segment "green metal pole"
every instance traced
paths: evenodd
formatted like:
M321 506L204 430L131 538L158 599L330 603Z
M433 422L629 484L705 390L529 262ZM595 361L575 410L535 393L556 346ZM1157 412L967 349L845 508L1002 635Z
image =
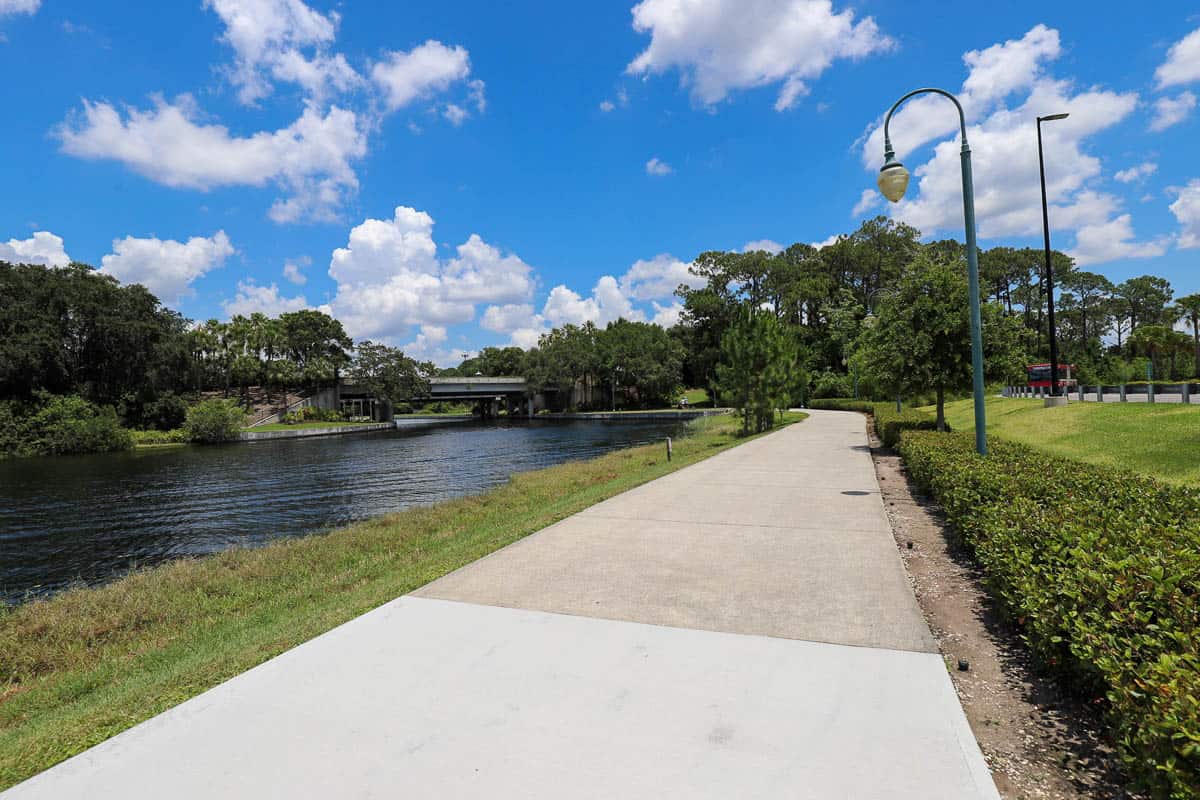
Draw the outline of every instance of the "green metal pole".
M984 400L984 380L975 213L971 159L964 114L961 104L953 94L939 88L925 87L907 93L894 103L884 119L885 170L893 163L894 153L889 134L890 121L898 108L909 99L920 94L933 93L946 97L954 103L959 115L962 145L961 150L961 161L969 288L969 311L971 331L974 407L976 450L982 456L987 456L986 426Z
M976 231L971 154L966 138L964 128L961 155L969 289L969 308L971 332L975 431L976 450L980 456L987 456L982 336Z

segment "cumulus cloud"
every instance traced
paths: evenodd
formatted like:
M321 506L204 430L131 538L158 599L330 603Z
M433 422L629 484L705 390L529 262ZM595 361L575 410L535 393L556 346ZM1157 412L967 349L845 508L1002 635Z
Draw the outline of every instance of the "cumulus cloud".
M776 254L781 252L785 249L783 245L773 240L767 239L761 239L748 242L742 247L742 252L764 251L771 254Z
M311 265L311 258L304 256L298 259L286 261L282 272L285 278L292 283L298 285L303 285L307 282L307 278L303 271L303 268Z
M1175 125L1183 121L1190 115L1197 105L1197 98L1191 91L1184 91L1174 98L1168 97L1161 97L1154 102L1154 110L1155 114L1148 127L1151 132L1159 132Z
M662 253L651 259L636 261L620 279L619 286L622 292L632 299L642 301L673 297L675 290L682 284L695 289L706 285L706 280L690 271L690 264L685 263L668 253ZM759 242L754 244L774 245L774 242ZM767 249L765 246L753 249Z
M877 190L873 189L864 189L861 194L859 200L855 205L850 214L854 217L858 217L876 207L881 200L881 196Z
M327 49L334 41L340 17L335 11L323 15L300 0L205 0L204 6L214 11L227 27L221 39L235 51L235 63L228 71L231 81L238 89L239 100L248 106L271 94L272 79L296 83L312 96L321 98L331 91L345 91L360 83L362 79L341 54L330 54Z
M1179 247L1185 249L1200 248L1200 179L1193 179L1184 187L1177 187L1172 190L1176 195L1175 201L1168 207L1180 224L1181 228L1177 241Z
M1021 37L963 56L969 71L960 95L967 117L973 160L977 221L980 238L1037 235L1041 230L1040 199L1035 118L1048 113L1069 112L1070 118L1043 126L1045 151L1054 155L1047 163L1047 187L1052 225L1075 233L1076 243L1072 253L1085 264L1127 257L1146 257L1163 252L1163 241L1137 243L1129 215L1121 213L1119 198L1092 188L1103 172L1100 160L1087 153L1086 140L1127 118L1138 105L1138 95L1095 87L1077 91L1072 82L1047 75L1045 65L1062 53L1058 33L1039 24ZM942 97L919 98L896 115L892 124L893 142L901 159L917 147L937 139L931 159L912 167L914 181L907 199L891 207L893 215L930 235L962 229L960 153L955 110ZM867 137L863 154L865 166L874 174L882 158L882 132L877 128Z
M41 4L41 0L0 0L0 18L7 15L24 14L34 14L39 8Z
M856 21L853 10L835 12L831 0L644 0L632 9L634 29L651 37L649 45L627 66L627 73L637 75L656 74L677 68L695 103L712 108L735 90L781 84L774 108L780 111L790 108L809 91L808 82L819 77L838 59L859 59L895 46L870 17Z
M470 74L470 63L468 51L460 46L448 46L436 40L429 40L409 51L391 51L385 54L384 59L374 64L371 70L371 78L383 93L387 109L394 111L415 101L446 90L455 82L466 81ZM472 81L470 87L478 107L484 103L482 81ZM460 113L467 114L466 110L459 108Z
M113 253L102 257L101 271L127 284L135 283L143 285L167 305L174 306L192 292L191 285L196 279L221 266L227 257L236 252L224 231L219 231L210 237L192 237L185 242L128 236L113 241Z
M1200 81L1200 27L1169 48L1166 61L1158 67L1155 74L1159 89Z
M224 300L221 305L227 317L239 316L248 316L257 312L273 317L283 313L301 310L310 307L306 299L302 294L292 297L282 296L277 285L273 282L268 286L258 285L252 279L247 281L238 281L235 298Z
M1144 179L1154 174L1157 170L1157 164L1152 162L1144 162L1144 163L1122 170L1116 172L1113 176L1116 181L1123 183L1130 183Z
M56 267L66 266L72 261L65 251L63 238L47 231L36 231L31 238L22 240L11 239L6 242L0 242L0 261Z
M556 286L551 291L542 312L545 319L554 325L572 324L577 325L590 321L601 327L620 318L635 321L644 321L645 314L634 307L629 297L622 291L616 278L607 275L601 277L593 288L590 297L585 298L563 285Z
M656 157L652 157L645 165L645 170L647 174L654 176L665 176L671 174L673 170L670 165Z
M1156 257L1165 253L1169 245L1169 239L1164 237L1153 241L1137 242L1133 229L1131 215L1123 214L1109 220L1086 225L1078 229L1076 236L1076 245L1070 253L1078 265L1083 266L1123 258L1143 258Z
M500 305L528 302L534 290L533 269L514 254L505 254L473 233L457 250L456 258L439 259L433 235L434 220L425 212L401 206L390 220L368 219L351 230L346 247L334 250L328 274L338 283L337 294L328 306L353 337L395 339L414 326L444 327L473 320L476 304L485 303Z
M225 126L201 122L194 101L186 95L170 102L158 97L150 110L126 109L124 113L109 103L83 100L82 112L55 129L64 152L81 158L115 160L158 183L172 187L208 190L219 187L278 185L291 196L278 199L269 214L276 222L290 222L305 218L332 220L346 194L357 189L358 181L351 163L366 155L367 142L355 112L334 107L324 114L312 107L306 108L300 118L285 128L272 132L263 131L245 137L233 135Z

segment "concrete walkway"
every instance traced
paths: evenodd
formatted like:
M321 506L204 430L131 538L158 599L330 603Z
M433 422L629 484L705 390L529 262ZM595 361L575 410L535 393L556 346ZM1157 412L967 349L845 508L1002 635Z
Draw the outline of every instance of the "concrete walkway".
M998 798L997 793L908 584L879 496L862 420L858 414L813 411L812 418L606 501L317 638L15 787L2 798L284 798L311 797L508 798Z

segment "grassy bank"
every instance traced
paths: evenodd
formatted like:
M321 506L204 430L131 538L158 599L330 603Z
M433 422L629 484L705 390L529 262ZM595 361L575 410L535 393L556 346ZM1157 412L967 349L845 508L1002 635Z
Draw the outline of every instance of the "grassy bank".
M1200 464L1195 455L1200 444L1200 407L1176 404L1110 403L1073 403L1065 407L1044 408L1041 400L989 398L987 402L987 425L989 433L1045 452L1094 464L1124 468L1176 484L1200 485ZM946 416L952 428L959 431L973 430L973 408L971 399L946 404Z
M394 514L325 534L194 560L180 561L136 573L101 588L76 590L0 612L0 789L7 787L333 627L599 501L736 445L737 419L722 416L695 421L691 435L675 441L673 462L666 462L663 445L634 448L513 477L510 482L487 493ZM804 415L789 414L786 421L802 419Z

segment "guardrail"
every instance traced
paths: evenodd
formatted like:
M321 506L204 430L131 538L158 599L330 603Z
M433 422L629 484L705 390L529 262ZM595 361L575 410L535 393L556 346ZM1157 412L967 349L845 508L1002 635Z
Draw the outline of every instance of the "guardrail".
M1192 382L1162 383L1153 384L1145 383L1106 385L1080 385L1065 393L1069 399L1079 402L1158 402L1191 404L1193 396L1200 394L1200 383ZM1049 396L1049 387L1007 386L1002 391L1002 396L1013 398L1043 398Z

